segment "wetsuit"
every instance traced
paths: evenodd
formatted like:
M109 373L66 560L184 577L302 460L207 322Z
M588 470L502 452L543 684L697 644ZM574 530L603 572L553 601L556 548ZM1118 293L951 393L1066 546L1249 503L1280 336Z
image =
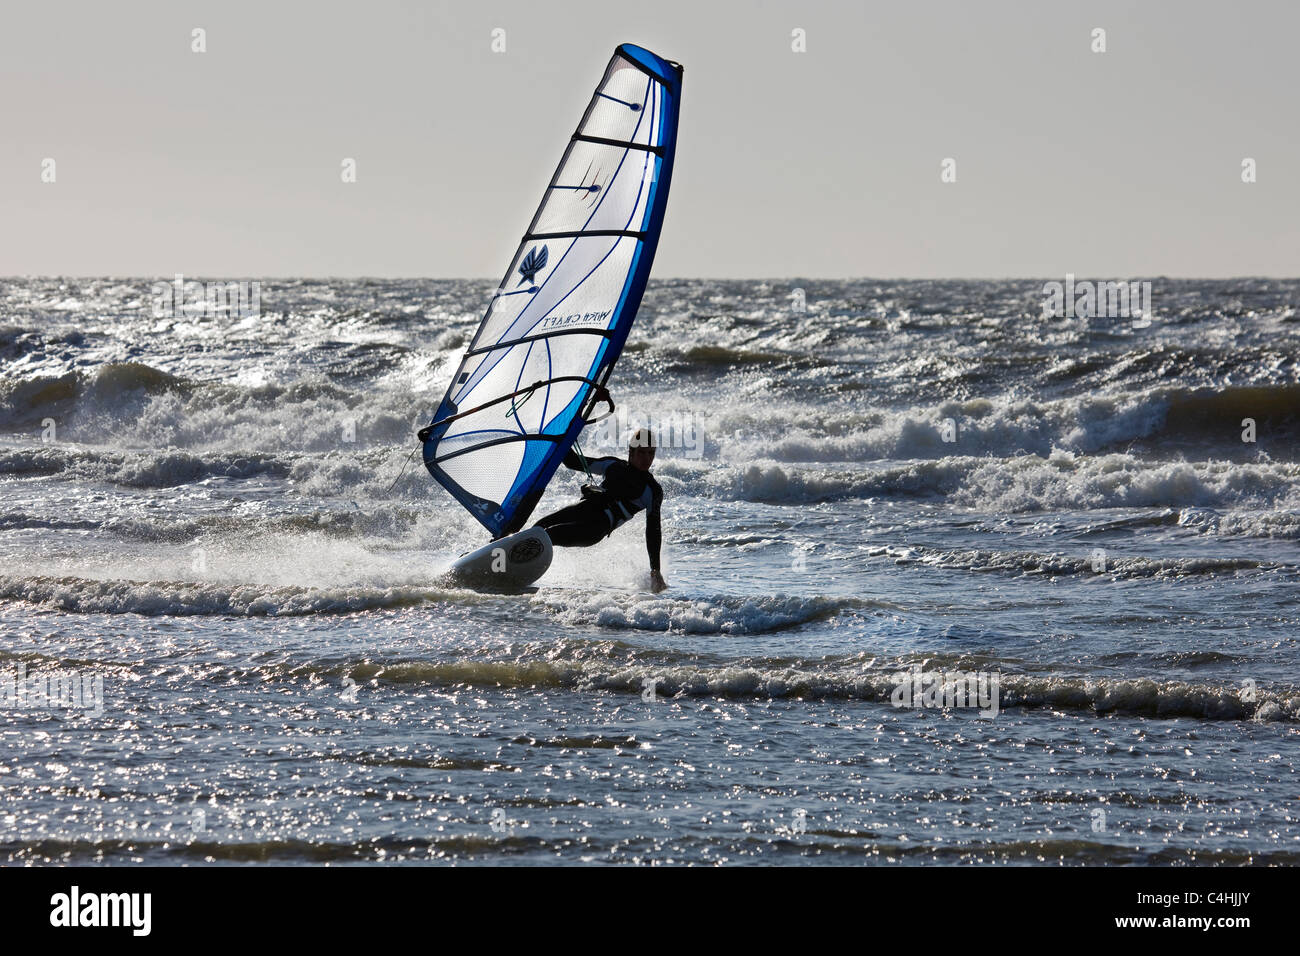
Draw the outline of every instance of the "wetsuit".
M587 547L597 543L641 510L646 511L646 543L652 572L660 570L662 488L651 475L616 457L605 457L588 461L587 465L593 477L602 479L597 487L584 486L582 501L541 518L535 523L546 529L554 545L564 547ZM574 470L582 470L582 460L571 449L562 461L565 466Z

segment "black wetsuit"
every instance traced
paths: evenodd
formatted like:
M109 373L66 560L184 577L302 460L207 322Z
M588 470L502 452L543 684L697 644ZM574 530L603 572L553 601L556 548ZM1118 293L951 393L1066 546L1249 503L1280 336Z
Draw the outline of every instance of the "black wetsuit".
M646 510L646 543L652 572L660 570L662 489L649 472L639 470L616 456L587 461L587 465L593 477L601 479L599 487L583 487L583 500L540 519L535 523L546 529L554 545L564 547L587 547L597 543L640 511ZM582 470L582 461L571 449L562 461L569 469Z

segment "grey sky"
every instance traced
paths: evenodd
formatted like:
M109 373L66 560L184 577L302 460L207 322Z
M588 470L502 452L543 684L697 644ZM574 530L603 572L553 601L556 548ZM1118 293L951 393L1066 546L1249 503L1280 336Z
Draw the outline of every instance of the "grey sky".
M0 14L0 274L275 276L499 276L513 250L610 54L620 41L635 42L685 65L680 147L655 276L816 277L1184 276L1295 275L1300 271L1300 86L1294 71L1300 4L1290 2L922 3L550 0L546 2L223 2L5 3ZM358 183L339 181L343 157L357 159ZM1258 161L1258 183L1241 183L1242 158ZM207 30L207 53L189 52L193 27ZM1092 28L1106 28L1108 52L1090 52ZM939 182L944 157L957 160L957 183ZM807 30L807 53L791 52L792 29ZM489 50L494 27L506 29L506 53ZM57 162L57 183L40 182L45 157Z

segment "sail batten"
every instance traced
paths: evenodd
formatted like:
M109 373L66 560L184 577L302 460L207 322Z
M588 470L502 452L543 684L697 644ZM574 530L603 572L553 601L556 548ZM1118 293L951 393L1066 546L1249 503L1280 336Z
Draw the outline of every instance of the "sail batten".
M421 431L426 468L497 538L522 528L563 457L580 432L623 347L641 301L662 224L675 151L681 67L627 43L616 50L575 131L473 339L466 350L430 426Z

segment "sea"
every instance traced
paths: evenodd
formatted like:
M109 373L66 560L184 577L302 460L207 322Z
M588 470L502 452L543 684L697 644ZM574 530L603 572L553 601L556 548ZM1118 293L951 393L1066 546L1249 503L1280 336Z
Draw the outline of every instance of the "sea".
M1049 306L1051 277L1000 281L652 280L610 384L617 412L582 436L584 455L618 454L629 429L645 424L660 435L654 474L663 487L664 593L651 593L642 517L591 549L565 549L533 590L484 594L447 581L446 566L490 537L421 467L414 433L429 421L495 287L491 280L260 280L239 292L217 277L170 297L171 278L0 278L0 863L144 864L1269 865L1300 862L1300 280L1152 278L1141 314ZM536 514L576 501L585 475L562 470Z

